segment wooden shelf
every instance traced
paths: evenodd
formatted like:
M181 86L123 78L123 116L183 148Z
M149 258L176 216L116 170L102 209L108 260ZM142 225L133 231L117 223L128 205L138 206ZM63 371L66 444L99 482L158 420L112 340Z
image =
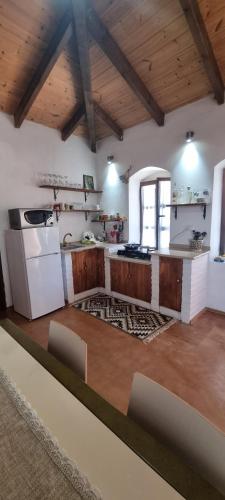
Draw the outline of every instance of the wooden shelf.
M87 221L87 214L92 213L102 213L103 211L104 210L88 209L81 209L63 210L59 210L55 209L53 210L56 214L56 218L58 222L59 218L59 215L62 213L85 213L85 218Z
M199 206L203 208L203 217L205 220L206 216L206 207L210 204L201 202L202 203L185 203L171 204L167 204L166 207L174 208L174 212L175 218L176 220L177 218L178 207L195 207Z
M85 197L85 202L88 194L99 194L103 192L102 190L94 190L83 188L77 188L68 186L50 185L41 185L38 187L46 189L52 189L54 192L54 200L58 199L57 198L58 193L60 190L67 191L80 192L84 193Z
M127 218L126 220L112 219L109 219L105 220L92 220L92 222L94 222L103 223L104 227L104 231L105 229L105 227L106 223L112 223L114 222L122 224L122 230L124 227L124 222L127 222Z

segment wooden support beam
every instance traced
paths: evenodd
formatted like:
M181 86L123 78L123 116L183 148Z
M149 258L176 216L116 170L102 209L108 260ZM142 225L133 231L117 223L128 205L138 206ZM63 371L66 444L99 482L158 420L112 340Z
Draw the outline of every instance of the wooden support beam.
M94 108L92 97L91 80L89 52L88 34L86 22L86 11L85 2L82 0L72 0L75 33L75 37L77 41L81 75L82 84L83 88L83 93L85 105L89 136L91 151L96 153L96 135L95 131Z
M78 126L81 119L85 114L85 106L86 105L82 104L78 107L76 107L75 111L70 120L66 123L61 132L61 136L63 141L66 141L69 136L73 133L77 126Z
M224 85L223 81L212 47L200 10L198 4L197 0L180 0L180 3L185 15L190 29L193 37L202 59L207 74L210 81L218 104L224 104Z
M62 50L73 33L71 22L72 21L71 10L68 10L61 20L39 65L32 78L15 112L14 117L15 127L19 128L26 116L34 101L41 89L55 64Z
M91 34L102 50L107 56L118 71L128 84L147 110L153 117L160 126L164 125L164 114L159 106L128 60L101 20L91 4L90 0L82 0L86 3L87 13L87 26Z
M94 103L94 109L96 113L102 121L104 121L109 128L111 128L111 129L118 139L121 141L123 140L123 131L113 119L96 103Z

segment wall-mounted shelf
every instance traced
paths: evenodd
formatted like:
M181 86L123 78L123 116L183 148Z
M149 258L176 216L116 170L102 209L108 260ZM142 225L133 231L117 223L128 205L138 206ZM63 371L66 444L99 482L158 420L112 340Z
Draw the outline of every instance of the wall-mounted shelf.
M177 219L178 207L194 207L198 206L202 207L203 211L203 217L205 220L206 216L206 209L209 204L205 203L182 203L178 204L172 204L166 205L166 207L170 207L174 209L174 213L175 219Z
M127 222L127 220L113 219L108 219L106 220L93 220L91 221L97 223L95 222L101 223L103 224L104 230L105 232L106 223L111 223L115 222L122 225L122 231L124 228L124 222Z
M41 185L38 187L46 189L52 189L54 193L54 200L57 200L57 196L60 190L67 191L80 192L84 193L85 201L86 202L88 194L99 194L103 192L102 190L94 190L83 188L75 188L67 186L49 185Z
M93 213L102 213L103 211L104 210L87 209L73 209L71 210L54 210L54 211L56 214L56 218L57 222L58 222L60 214L63 213L85 213L85 219L87 222L87 218L88 214Z

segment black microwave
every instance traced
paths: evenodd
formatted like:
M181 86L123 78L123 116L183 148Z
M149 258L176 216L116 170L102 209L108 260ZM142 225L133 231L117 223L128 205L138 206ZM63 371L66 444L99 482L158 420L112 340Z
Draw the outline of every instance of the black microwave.
M33 209L18 208L14 209L11 209L8 211L9 215L10 229L18 229L31 228L40 227L53 226L54 222L53 210L49 209Z

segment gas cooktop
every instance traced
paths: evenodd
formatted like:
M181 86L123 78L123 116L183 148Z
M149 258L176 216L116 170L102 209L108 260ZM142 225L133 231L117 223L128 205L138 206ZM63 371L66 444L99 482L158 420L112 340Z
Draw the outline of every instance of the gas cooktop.
M149 260L151 260L151 251L155 250L155 249L148 247L143 247L137 244L127 244L124 249L118 250L117 255L123 256L134 259Z

